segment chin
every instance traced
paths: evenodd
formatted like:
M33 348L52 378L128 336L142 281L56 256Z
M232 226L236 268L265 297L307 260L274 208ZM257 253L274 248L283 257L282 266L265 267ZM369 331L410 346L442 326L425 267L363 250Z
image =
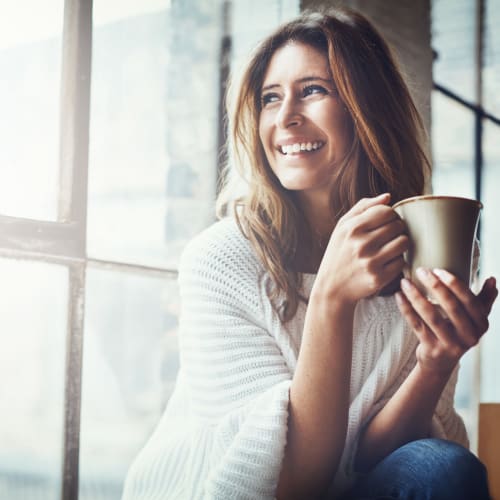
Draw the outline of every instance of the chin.
M279 178L280 182L283 187L288 190L293 191L324 191L325 189L329 191L329 183L321 180L308 178Z

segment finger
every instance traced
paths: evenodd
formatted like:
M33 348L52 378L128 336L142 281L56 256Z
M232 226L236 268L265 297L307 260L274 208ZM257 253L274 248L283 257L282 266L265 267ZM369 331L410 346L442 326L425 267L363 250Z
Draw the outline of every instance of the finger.
M389 279L393 279L395 276L402 275L403 270L405 265L404 259L402 255L398 255L398 256L389 261L384 264L383 268L383 272Z
M369 237L370 241L375 249L381 248L389 242L399 236L406 236L406 227L401 219L395 219L375 229L370 232Z
M402 256L399 256L386 264L379 273L379 280L381 284L378 288L378 293L382 295L391 295L400 289L400 281L403 276L404 260Z
M439 301L454 324L458 327L455 321L465 320L465 315L475 324L482 334L488 329L487 309L478 298L462 280L445 270L441 269L436 269L431 273L422 274L422 278L428 280L427 286L431 286L433 290L433 295ZM450 296L450 290L455 297L449 300Z
M498 290L496 287L496 279L493 277L491 277L485 281L481 290L478 295L478 300L482 303L485 310L488 315L491 311L492 307L498 295Z
M390 200L390 193L384 193L374 197L368 198L364 198L358 201L346 214L353 215L358 215L362 213L369 208L376 205L381 204L387 205Z
M415 333L418 339L421 343L430 345L435 343L437 339L429 329L423 320L422 320L403 293L397 292L395 295L397 305L402 315Z
M409 240L407 235L403 233L403 228L400 221L394 220L392 223L384 225L372 231L365 233L358 227L355 229L354 234L358 231L363 234L357 234L358 238L357 254L361 257L378 256L378 260L383 264L401 254L407 250L409 245Z
M455 351L458 343L462 347L466 346L460 337L458 337L450 330L450 321L446 320L438 306L430 302L420 291L416 286L407 279L403 279L401 282L402 291L416 312L429 328L444 347L451 351ZM477 341L476 337L470 337L469 341L473 346Z
M401 257L401 261L404 253L408 250L409 244L409 240L408 236L403 234L392 239L383 245L379 250L376 258L376 262L380 262L381 265L387 265L391 261L397 258ZM404 260L401 264L404 265Z
M406 227L396 212L390 207L386 205L376 205L368 208L361 214L357 217L357 224L360 230L367 232L375 230L385 225L398 221L398 227L400 227L402 232L406 230Z

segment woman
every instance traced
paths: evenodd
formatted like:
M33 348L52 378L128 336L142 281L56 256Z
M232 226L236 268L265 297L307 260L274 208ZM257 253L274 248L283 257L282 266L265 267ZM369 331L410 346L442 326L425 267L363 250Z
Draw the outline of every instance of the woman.
M385 42L362 16L346 10L327 14L306 14L278 29L257 48L238 87L231 113L231 157L247 187L243 195L231 203L229 184L218 203L229 215L193 240L183 254L179 275L182 308L179 329L181 365L177 386L159 426L128 472L124 499L183 498L341 498L488 498L484 467L465 447L468 439L462 422L452 407L459 359L488 329L487 317L497 294L495 279L489 278L477 296L447 271L421 270L420 277L447 314L449 321L407 280L400 281L404 251L409 247L404 225L389 205L401 199L422 193L427 162L420 142L423 125Z

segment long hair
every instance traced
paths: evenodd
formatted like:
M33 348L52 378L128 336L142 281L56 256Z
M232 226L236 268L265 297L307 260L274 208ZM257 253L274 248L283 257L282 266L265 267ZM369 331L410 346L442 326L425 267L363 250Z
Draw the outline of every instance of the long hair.
M259 136L259 118L261 110L261 90L266 71L276 50L291 42L306 44L321 52L327 58L334 85L349 117L346 124L351 130L351 141L344 159L336 171L330 201L332 215L336 221L362 198L390 191L392 202L423 193L429 163L424 150L425 130L421 119L388 45L367 19L358 13L345 9L337 9L325 13L307 12L280 27L257 47L242 74L242 78L228 102L229 130L229 163L224 185L217 202L217 212L220 217L227 214L231 206L243 232L250 241L272 279L269 298L285 323L295 315L300 300L301 274L292 268L299 240L309 231L293 192L282 187L267 161ZM238 179L244 181L244 191L235 196L235 180L228 171L233 164L237 168Z

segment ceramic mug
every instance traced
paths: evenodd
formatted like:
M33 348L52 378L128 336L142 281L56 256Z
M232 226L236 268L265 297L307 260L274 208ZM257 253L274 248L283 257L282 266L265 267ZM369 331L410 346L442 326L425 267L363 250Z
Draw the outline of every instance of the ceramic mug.
M439 268L444 269L459 277L467 285L471 285L471 274L474 246L479 218L482 207L481 202L472 199L450 196L424 195L404 199L396 203L393 208L406 224L410 241L410 248L405 254L406 265L403 274L419 287L427 295L425 288L416 277L415 273L417 268L421 267L429 269Z

